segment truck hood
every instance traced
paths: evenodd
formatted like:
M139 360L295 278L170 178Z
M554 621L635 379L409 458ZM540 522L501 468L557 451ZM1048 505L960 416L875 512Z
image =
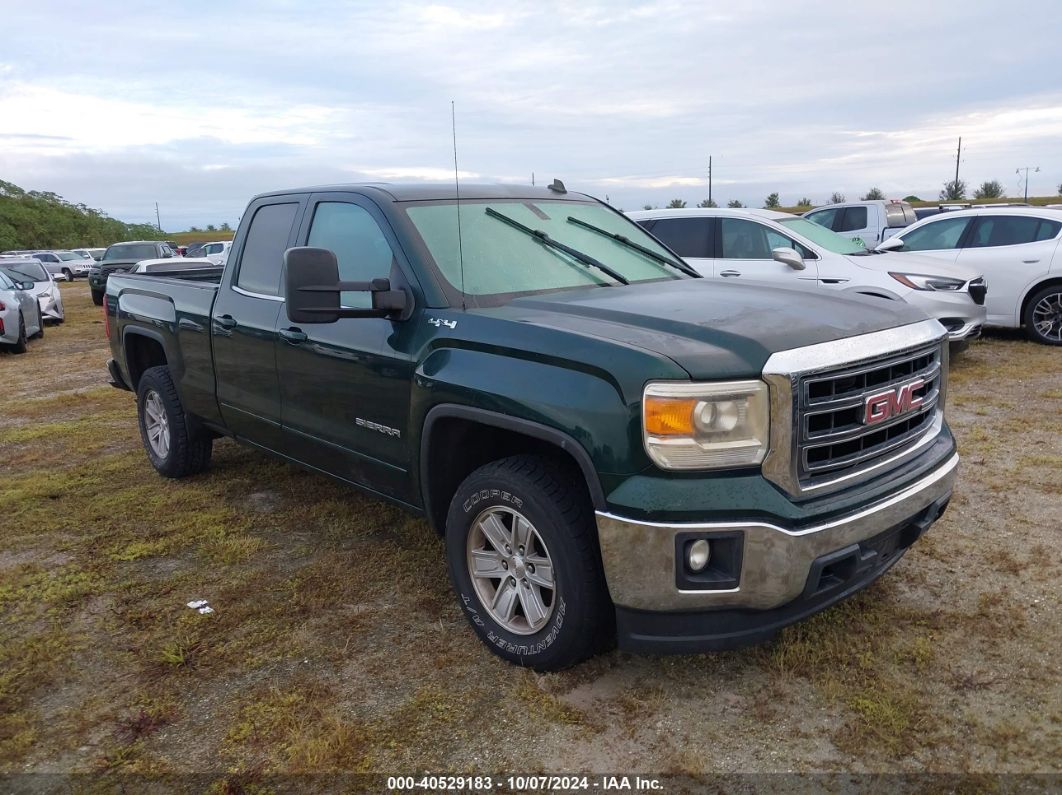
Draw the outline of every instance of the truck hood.
M905 303L866 297L825 296L813 289L781 288L759 284L734 284L705 279L582 289L518 299L491 313L510 320L587 335L645 349L670 358L696 379L747 377L759 374L771 353L859 335L925 320L923 312Z
M889 252L884 253L845 257L857 266L883 273L888 271L957 278L967 281L981 277L983 274L971 268L916 254L900 252Z

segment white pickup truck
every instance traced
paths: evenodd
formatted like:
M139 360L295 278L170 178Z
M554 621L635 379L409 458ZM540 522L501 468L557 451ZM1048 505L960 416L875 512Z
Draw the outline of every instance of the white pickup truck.
M918 220L914 209L908 202L891 200L869 200L829 205L817 208L804 214L807 219L845 236L861 242L866 248L870 249Z

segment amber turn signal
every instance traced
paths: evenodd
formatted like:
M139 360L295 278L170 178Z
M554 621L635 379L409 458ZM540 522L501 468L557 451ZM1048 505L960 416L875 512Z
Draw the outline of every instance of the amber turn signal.
M645 433L654 436L691 436L694 432L694 421L693 416L698 400L690 399L674 399L646 396L644 408Z

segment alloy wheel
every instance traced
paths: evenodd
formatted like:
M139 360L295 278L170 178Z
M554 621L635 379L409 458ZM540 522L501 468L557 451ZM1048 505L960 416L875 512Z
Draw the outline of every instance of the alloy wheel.
M170 448L170 433L167 416L160 397L154 390L146 392L144 409L145 413L145 434L154 453L161 459L165 459L168 455Z
M552 614L556 600L556 587L553 563L545 544L533 524L517 511L503 507L492 507L482 512L473 522L468 534L467 547L467 563L468 571L479 600L494 620L506 630L518 635L532 635L547 624Z

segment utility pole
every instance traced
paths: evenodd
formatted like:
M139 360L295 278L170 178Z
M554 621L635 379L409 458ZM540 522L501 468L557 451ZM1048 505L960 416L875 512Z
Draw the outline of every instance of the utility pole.
M531 175L532 181L532 186L535 186L535 175L534 170Z
M1034 167L1027 167L1029 166L1016 169L1016 174L1020 175L1023 171L1025 172L1024 187L1024 200L1027 204L1028 196L1028 177L1030 169L1035 173L1038 173L1040 169L1038 166Z
M957 187L959 179L959 170L961 154L961 135L958 140L958 146L956 159L955 178L954 184Z
M156 211L157 227L160 233L162 230L159 213L158 203L156 201L155 206Z
M708 196L709 206L713 205L712 204L712 157L710 154L709 158L708 171L708 185L709 189Z

